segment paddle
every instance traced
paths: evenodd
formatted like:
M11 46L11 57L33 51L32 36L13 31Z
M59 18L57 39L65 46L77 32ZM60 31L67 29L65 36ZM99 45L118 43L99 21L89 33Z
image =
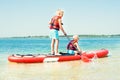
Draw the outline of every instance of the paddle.
M91 62L92 60L87 57L86 54L87 53L83 53L81 56L81 60L84 62Z

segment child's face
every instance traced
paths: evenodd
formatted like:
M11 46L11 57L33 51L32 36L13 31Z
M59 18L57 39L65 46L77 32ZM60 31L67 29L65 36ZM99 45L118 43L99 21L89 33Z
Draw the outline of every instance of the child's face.
M75 38L74 41L77 42L78 42L79 38Z
M60 15L62 18L64 13L62 11L61 13L60 11Z

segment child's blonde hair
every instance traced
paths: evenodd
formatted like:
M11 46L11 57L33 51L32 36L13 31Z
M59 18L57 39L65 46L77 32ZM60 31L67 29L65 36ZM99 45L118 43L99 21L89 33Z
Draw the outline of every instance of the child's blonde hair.
M79 40L79 36L77 35L73 35L73 39L75 40Z
M58 16L64 13L64 11L60 9L59 8L56 12L56 16L57 14Z

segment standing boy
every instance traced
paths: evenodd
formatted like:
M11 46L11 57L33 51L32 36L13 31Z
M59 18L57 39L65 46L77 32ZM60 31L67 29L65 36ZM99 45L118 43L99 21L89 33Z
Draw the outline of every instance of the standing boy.
M61 30L65 36L67 35L62 26L63 25L62 20L62 16L63 18L64 11L63 11L59 9L59 10L56 11L56 15L52 18L49 24L50 24L49 29L50 27L50 31L51 45L51 54L58 55L59 55L58 51L59 43L59 30Z

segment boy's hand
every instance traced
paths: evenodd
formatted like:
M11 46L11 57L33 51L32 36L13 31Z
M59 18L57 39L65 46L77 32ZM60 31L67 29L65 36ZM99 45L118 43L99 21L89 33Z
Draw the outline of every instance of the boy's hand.
M68 36L66 35L68 34L64 33L65 36Z

